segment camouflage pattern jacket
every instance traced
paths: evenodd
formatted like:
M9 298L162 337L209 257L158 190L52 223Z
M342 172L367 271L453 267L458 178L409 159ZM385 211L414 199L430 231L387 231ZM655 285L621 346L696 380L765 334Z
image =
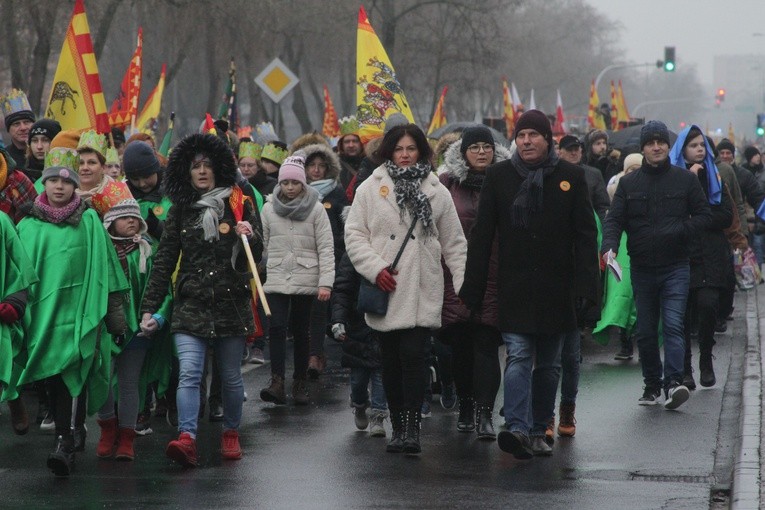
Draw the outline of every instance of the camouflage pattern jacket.
M224 215L219 224L220 240L211 242L205 241L201 224L202 210L176 204L169 210L147 290L142 305L142 313L155 313L165 297L172 274L178 265L179 270L175 281L171 331L175 333L184 333L202 338L213 339L221 337L249 335L254 331L253 315L250 305L251 293L249 282L251 276L247 268L247 262L241 239L235 232L236 222L227 202ZM247 200L243 217L253 226L254 234L249 241L256 263L261 259L263 248L261 222L257 211ZM232 267L232 256L237 249L236 268Z

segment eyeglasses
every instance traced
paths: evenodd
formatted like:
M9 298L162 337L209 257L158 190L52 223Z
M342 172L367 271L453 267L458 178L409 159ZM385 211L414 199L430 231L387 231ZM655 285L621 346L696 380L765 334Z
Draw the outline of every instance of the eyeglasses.
M487 144L475 144L468 147L468 151L474 154L477 154L482 150L487 153L495 151L494 150L494 146Z

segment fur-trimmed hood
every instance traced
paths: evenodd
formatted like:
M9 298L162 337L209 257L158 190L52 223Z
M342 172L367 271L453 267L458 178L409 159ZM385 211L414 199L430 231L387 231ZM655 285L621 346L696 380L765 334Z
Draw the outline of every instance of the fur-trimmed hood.
M437 173L440 175L446 173L460 182L463 182L467 176L469 168L466 161L460 152L462 139L461 138L451 144L444 154L444 163L438 167ZM493 164L509 159L512 155L512 150L505 147L500 144L495 144L494 159Z
M216 136L209 134L193 134L186 137L172 150L165 176L163 183L164 193L175 205L190 205L201 199L201 194L192 186L190 172L192 162L195 155L201 153L209 157L213 166L216 187L231 187L237 182L237 165L232 151L226 143Z
M341 169L340 161L338 156L330 147L323 143L307 145L299 150L305 154L305 160L306 164L313 155L318 153L321 154L328 165L328 169L325 178L328 179L338 179Z

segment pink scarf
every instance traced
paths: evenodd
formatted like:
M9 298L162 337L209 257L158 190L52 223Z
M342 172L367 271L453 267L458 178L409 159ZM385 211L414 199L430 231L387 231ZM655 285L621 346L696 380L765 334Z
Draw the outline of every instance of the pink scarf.
M81 198L77 194L73 194L72 200L66 205L62 207L54 207L50 204L46 193L41 193L35 200L35 204L43 213L47 221L54 224L62 223L78 208L81 202Z

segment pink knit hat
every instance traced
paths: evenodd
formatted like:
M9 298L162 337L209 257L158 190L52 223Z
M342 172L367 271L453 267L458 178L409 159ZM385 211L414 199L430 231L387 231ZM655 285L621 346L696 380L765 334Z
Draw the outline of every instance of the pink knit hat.
M304 185L307 185L305 170L305 156L299 151L294 154L286 158L279 169L278 178L278 182L280 183L285 180L295 180L300 182Z

